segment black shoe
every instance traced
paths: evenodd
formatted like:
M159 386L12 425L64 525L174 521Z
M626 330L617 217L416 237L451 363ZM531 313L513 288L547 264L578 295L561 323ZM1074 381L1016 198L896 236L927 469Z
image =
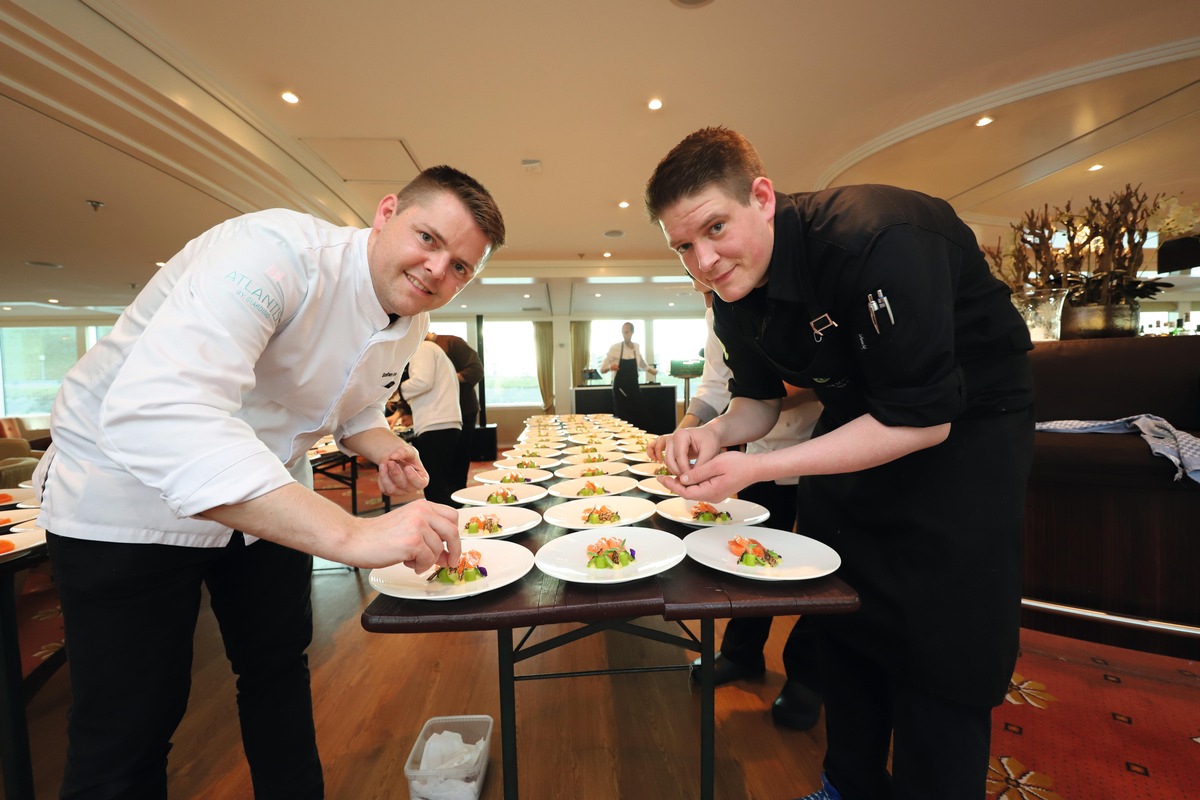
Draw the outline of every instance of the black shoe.
M818 722L822 704L821 695L798 682L789 680L773 703L771 713L773 720L780 726L801 731L810 729Z
M719 686L742 679L760 677L765 674L765 662L761 660L749 663L737 662L723 656L721 652L717 650L713 664L714 686ZM698 657L691 664L691 678L694 682L699 683L701 662Z

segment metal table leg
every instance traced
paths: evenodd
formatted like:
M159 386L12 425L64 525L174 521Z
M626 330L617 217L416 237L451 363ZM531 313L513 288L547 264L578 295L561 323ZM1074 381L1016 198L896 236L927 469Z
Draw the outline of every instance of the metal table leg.
M498 642L500 723L502 748L503 794L505 800L518 800L519 793L516 742L515 694L513 632L511 628L502 628L497 630Z
M714 646L715 628L713 619L707 618L700 621L700 641L701 658L700 679L701 695L700 699L701 713L700 727L701 731L700 754L700 800L713 800L714 792L715 749L714 744L715 721L714 672Z

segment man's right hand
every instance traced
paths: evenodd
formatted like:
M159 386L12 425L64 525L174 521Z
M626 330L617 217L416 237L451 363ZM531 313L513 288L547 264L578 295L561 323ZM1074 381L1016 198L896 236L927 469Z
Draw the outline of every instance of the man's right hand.
M461 545L457 511L449 506L417 499L381 516L362 519L359 533L349 545L353 557L347 562L362 567L383 567L401 563L420 574L433 566L446 567L457 565L461 554Z

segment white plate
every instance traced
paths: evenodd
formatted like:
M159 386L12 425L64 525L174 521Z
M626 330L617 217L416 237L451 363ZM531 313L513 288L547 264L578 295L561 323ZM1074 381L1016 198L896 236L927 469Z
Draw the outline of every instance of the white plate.
M614 439L613 433L598 430L594 430L589 432L572 434L568 437L568 441L577 445L582 445L597 444Z
M514 449L503 451L502 455L508 458L541 457L552 458L556 458L561 454L559 449L520 446Z
M565 447L562 452L566 455L578 455L588 453L601 453L618 450L618 445L614 442L610 440L584 445L574 445L569 447Z
M592 530L631 525L646 519L654 513L654 503L647 499L617 496L617 497L583 498L562 503L548 508L543 515L547 523L570 529L583 529ZM583 515L586 510L600 506L605 506L618 514L619 518L617 522L602 524L590 524L584 521Z
M17 525L35 519L40 513L40 509L23 509L9 508L0 511L0 519L6 519L9 521L0 523L0 531L7 527Z
M632 463L628 468L629 472L642 476L655 477L658 469L664 465L660 462Z
M595 569L586 567L589 559L587 547L606 534L593 531L578 531L561 536L543 545L535 555L535 565L549 576L570 582L614 584L641 579L666 571L683 560L687 552L682 540L675 535L649 528L626 527L616 537L625 539L625 547L634 551L634 562L624 567L609 569Z
M644 451L632 452L624 452L623 459L630 462L641 463L655 463L647 453Z
M487 571L487 576L477 580L457 585L444 584L437 581L429 582L426 573L419 575L402 564L372 570L369 577L370 584L380 593L406 599L433 600L453 600L472 596L495 590L521 579L534 565L534 556L527 548L511 542L492 540L464 542L464 549L476 549L481 555L480 563Z
M760 504L738 499L728 499L715 503L709 503L721 511L729 512L732 518L726 522L700 522L692 519L691 510L699 501L675 497L659 502L656 507L657 514L666 518L693 527L704 527L717 526L722 527L755 525L766 521L769 517L769 510Z
M509 468L517 468L517 465L524 462L533 462L536 469L545 469L551 467L559 466L561 462L559 458L537 457L528 457L526 458L506 458L493 462L493 466L500 469Z
M34 488L31 480L27 480L19 483L17 488L28 489Z
M618 439L617 444L624 447L634 447L644 450L646 446L659 437L654 434L646 434L644 435Z
M595 463L600 463L623 460L624 454L616 450L603 452L580 454L566 455L561 459L563 464L572 465Z
M549 493L553 496L571 499L600 499L613 496L632 490L637 484L636 479L626 476L614 475L591 478L581 478L566 480L549 486ZM589 481L606 491L606 494L590 496L582 498L577 494Z
M518 446L524 447L555 448L561 448L565 446L565 442L563 438L555 436L540 435L532 436L521 435L518 439Z
M40 527L30 526L19 531L15 528L4 535L0 535L0 539L10 542L16 546L14 550L0 554L0 562L7 561L18 557L27 551L44 543L46 539L46 531Z
M505 506L494 505L489 507L469 506L459 509L459 532L464 547L469 547L469 542L485 539L504 539L535 527L542 522L542 515L532 509L509 505ZM499 532L471 534L465 529L470 518L488 514L494 514L502 527Z
M739 526L732 527L706 528L692 532L683 539L689 557L700 563L720 571L753 579L767 581L805 580L830 574L840 566L841 560L837 552L824 543L792 532L766 528ZM729 548L727 543L736 535L756 539L767 548L779 554L783 560L777 567L752 567L741 565Z
M503 479L514 474L518 474L525 479L525 483L537 483L547 480L553 476L551 472L541 469L497 469L486 471L482 471L473 475L474 479L482 483L511 485L511 483L505 483Z
M597 469L601 470L607 475L613 475L626 471L628 465L619 461L605 461L605 462L586 464L575 464L562 467L554 472L554 476L564 479L572 479L584 477L583 473L588 470Z
M0 495L9 495L12 499L0 501L0 509L6 509L11 508L23 503L35 503L35 491L31 488L9 488L7 489L0 489ZM25 507L37 507L31 505Z
M641 490L651 494L667 497L674 497L678 495L668 489L658 480L656 476L652 476L643 479L638 482L638 486Z
M464 488L457 491L451 495L451 499L459 503L478 506L498 507L529 504L546 496L547 492L545 487L533 484L484 484ZM499 504L487 504L487 496L503 488L511 492L518 498L515 503Z

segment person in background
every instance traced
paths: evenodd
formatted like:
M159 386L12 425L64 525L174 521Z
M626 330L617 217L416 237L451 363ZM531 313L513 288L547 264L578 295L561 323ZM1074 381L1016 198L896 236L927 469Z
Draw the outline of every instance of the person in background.
M439 334L434 338L437 344L449 358L456 372L462 425L461 434L455 447L452 478L450 483L451 489L455 490L466 487L474 441L473 434L476 426L480 408L475 386L481 382L484 374L483 365L477 352L461 337L448 334Z
M430 478L425 489L425 499L450 506L455 472L454 451L460 437L462 419L458 397L458 383L453 365L448 357L436 343L434 334L430 332L414 354L408 365L407 378L400 383L400 395L411 408L415 437L413 441Z
M771 707L772 720L785 727L806 731L818 722L821 705L816 660L815 635L807 619L801 617L793 625L783 651L786 681ZM764 675L766 667L763 652L770 633L772 617L745 617L729 619L714 664L715 685ZM705 295L707 332L704 350L704 369L699 384L678 429L695 427L714 420L730 402L728 383L731 376L724 360L724 348L712 329L712 291L698 282L695 287ZM809 439L822 407L812 390L784 385L786 393L778 420L766 437L745 445L746 453L768 452ZM767 526L794 532L797 523L796 476L784 476L775 480L751 484L738 493L738 497L764 506L770 514ZM692 670L693 679L698 680L698 670ZM699 668L699 659L692 663Z
M205 586L237 681L238 720L256 798L322 798L325 786L315 735L306 649L312 637L311 554L364 569L403 563L417 572L457 563L460 552L456 510L420 500L378 517L356 518L313 491L307 450L330 433L342 451L378 464L381 489L392 494L423 488L429 480L415 450L392 433L382 411L402 368L424 339L430 310L443 306L468 284L504 240L504 221L491 195L474 179L448 166L427 168L403 189L380 200L370 229L340 227L306 214L276 209L238 216L189 241L153 278L104 337L65 376L51 414L54 444L40 463L36 485L70 653L69 745L61 798L166 798L169 741L189 702L193 636Z
M960 800L985 796L993 707L1005 698L1017 654L1020 612L1020 536L1034 432L1030 337L1004 286L992 276L972 232L945 201L888 186L852 186L792 195L777 193L751 143L726 128L705 128L686 137L658 164L646 187L646 207L693 278L714 289L714 327L732 374L730 409L710 423L656 439L651 449L678 478L661 477L665 486L690 499L723 499L753 482L800 475L804 532L832 546L842 558L838 574L861 595L858 613L810 617L818 633L827 747L821 788L807 800ZM774 425L783 393L781 381L814 389L824 407L812 439L769 453L748 454L724 449L762 437Z
M642 428L641 398L638 375L638 370L644 370L648 376L657 375L657 370L647 365L642 356L638 344L632 341L635 326L628 321L622 325L622 340L610 347L600 366L600 373L613 372L613 403L615 416Z

